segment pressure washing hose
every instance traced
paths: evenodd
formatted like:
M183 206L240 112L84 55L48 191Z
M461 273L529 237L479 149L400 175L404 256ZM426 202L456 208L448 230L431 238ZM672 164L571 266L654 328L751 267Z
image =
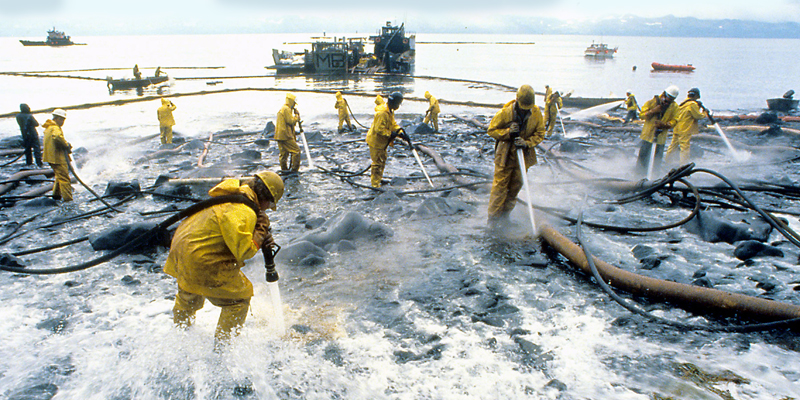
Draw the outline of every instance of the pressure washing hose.
M112 210L119 213L123 212L115 208L104 200L86 184L83 182L74 169L70 161L69 152L65 152L64 154L70 171L79 183L107 207Z
M350 107L348 102L345 101L346 104L349 112L355 122L360 126L365 129L369 129L369 127L367 127L361 124L356 118Z
M163 221L151 229L144 233L110 253L104 255L95 259L79 264L67 267L47 269L30 269L0 265L0 270L17 273L37 275L43 275L58 274L78 271L87 269L98 265L108 261L126 252L135 248L150 239L160 231L162 231L175 223L204 209L216 205L226 203L241 203L249 206L257 213L258 207L249 199L241 195L225 195L211 198L193 205Z

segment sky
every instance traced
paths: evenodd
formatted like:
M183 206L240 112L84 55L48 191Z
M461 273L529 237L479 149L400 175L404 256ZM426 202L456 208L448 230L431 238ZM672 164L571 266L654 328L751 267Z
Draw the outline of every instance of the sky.
M147 34L172 33L247 33L270 32L372 32L375 26L389 20L394 22L413 21L416 32L462 32L464 28L477 33L499 29L506 18L525 16L549 17L564 20L582 20L633 15L641 17L662 17L668 15L706 19L739 19L769 22L800 22L800 0L720 0L620 1L528 0L523 2L507 0L478 1L474 0L410 0L377 2L373 1L331 1L307 0L295 2L269 2L260 0L140 0L119 2L104 0L0 0L0 36L43 36L45 28L56 26L73 35Z

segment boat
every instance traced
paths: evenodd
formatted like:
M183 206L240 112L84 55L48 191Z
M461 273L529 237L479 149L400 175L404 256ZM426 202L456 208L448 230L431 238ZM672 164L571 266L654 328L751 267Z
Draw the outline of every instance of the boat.
M353 73L360 74L379 73L391 73L408 74L413 73L415 53L415 34L407 35L403 23L399 26L394 26L388 21L379 34L368 38L337 38L319 37L311 45L311 49L303 52L292 52L273 49L273 60L275 64L266 68L275 69L277 74L319 73L324 74ZM368 53L365 49L367 41L372 41L374 45L373 53Z
M680 65L661 64L661 63L654 62L651 64L653 71L662 71L685 72L692 72L696 69L692 64Z
M794 90L789 90L780 98L776 98L766 99L769 110L785 112L798 108L798 103L800 103L800 100L793 99Z
M63 31L57 31L54 26L53 29L47 31L48 35L46 41L38 41L20 40L23 46L51 46L55 47L75 45L84 45L86 44L72 42L71 37L66 35Z
M603 43L593 43L585 49L584 54L585 56L589 57L608 58L612 58L617 51L619 47L609 48L607 44Z
M163 83L167 81L169 78L165 73L165 75L146 77L138 79L113 79L110 77L107 78L107 84L110 91L132 89L137 88L141 88L152 85Z

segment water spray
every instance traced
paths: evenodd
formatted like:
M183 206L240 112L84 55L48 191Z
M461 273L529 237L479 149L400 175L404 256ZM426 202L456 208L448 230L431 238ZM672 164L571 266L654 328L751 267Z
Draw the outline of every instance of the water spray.
M522 176L524 190L526 191L527 199L527 205L532 231L535 238L537 232L532 205L532 198L531 193L530 186L527 175L525 165L524 154L523 149L518 147L517 150L517 156L521 174Z
M281 336L285 331L285 324L282 304L280 292L278 284L279 277L275 265L274 259L281 247L275 243L274 247L274 251L272 246L263 246L262 251L264 258L266 273L266 280L275 317L276 328Z
M560 109L556 103L556 107L558 118L565 138L566 136L566 131L564 126L563 119L560 112Z
M717 121L713 117L711 111L707 109L705 109L710 122L712 123L716 131L720 136L725 144L728 148L731 153L732 157L737 161L742 161L747 157L745 157L733 147L727 136Z
M655 158L655 154L657 145L656 143L656 139L654 136L654 140L652 143L650 150L649 159L648 161L647 180L652 181L653 179L654 168Z
M312 160L307 140L302 127L301 122L299 119L299 112L297 112L298 118L298 125L299 131L305 152L306 152L307 158L309 165L309 167L313 169L314 167L313 160Z

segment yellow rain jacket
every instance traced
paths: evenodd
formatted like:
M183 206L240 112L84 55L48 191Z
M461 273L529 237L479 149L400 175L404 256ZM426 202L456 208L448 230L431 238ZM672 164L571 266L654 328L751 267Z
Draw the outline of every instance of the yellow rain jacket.
M677 121L673 129L674 135L681 136L691 136L699 133L699 129L697 121L703 118L705 115L700 109L699 104L695 101L686 101L678 107Z
M433 114L437 114L440 112L440 108L439 103L437 98L431 95L429 99L429 108L428 110Z
M164 267L164 271L177 279L179 288L191 293L213 298L232 299L249 298L253 296L253 285L240 270L244 265L244 260L251 258L256 254L259 248L252 238L257 220L255 212L245 204L237 203L224 203L207 208L189 217L179 225L173 237L169 254ZM255 193L249 186L243 185L236 179L227 179L210 190L209 195L213 197L240 193L258 204Z
M374 101L376 105L375 110L377 112L380 106L385 104L385 100L383 98L379 93L378 95L376 95L375 101Z
M396 122L394 116L394 112L389 108L388 104L383 104L376 107L376 112L373 123L368 132L366 137L366 141L370 147L378 149L386 149L389 144L391 134L401 128Z
M162 105L157 110L158 119L161 126L174 126L175 123L172 112L177 108L170 100L162 98L161 101Z
M338 111L338 115L340 119L340 121L349 116L346 99L345 101L341 94L337 92L336 97L335 107Z
M658 145L664 145L667 137L668 128L662 129L656 138L655 136L656 130L656 122L658 119L658 113L645 117L648 112L659 104L659 96L656 96L642 105L640 116L645 120L640 138L652 144L655 140ZM671 102L666 111L662 110L663 114L660 120L671 127L674 127L677 122L678 107L675 101Z
M515 120L515 106L516 100L513 100L508 103L494 116L489 125L488 134L496 140L495 149L495 167L518 167L518 162L516 156L516 149L511 138L509 126ZM545 126L542 114L538 106L534 105L531 110L531 114L524 126L520 126L519 136L528 144L528 148L523 150L526 169L537 163L535 150L535 146L543 141L545 134Z
M278 141L282 140L296 143L296 135L294 129L295 124L300 120L295 116L293 108L295 104L295 100L287 99L286 102L279 111L277 115L276 124L275 140Z
M552 88L548 87L547 87L544 95L544 99L546 103L550 101L550 96L551 96L553 92Z
M64 151L71 149L71 144L65 140L61 127L52 120L48 120L41 126L45 129L44 134L44 139L42 159L45 162L52 164L68 164L69 160Z
M628 96L627 97L625 101L626 109L628 111L638 110L638 105L634 95L632 94Z

